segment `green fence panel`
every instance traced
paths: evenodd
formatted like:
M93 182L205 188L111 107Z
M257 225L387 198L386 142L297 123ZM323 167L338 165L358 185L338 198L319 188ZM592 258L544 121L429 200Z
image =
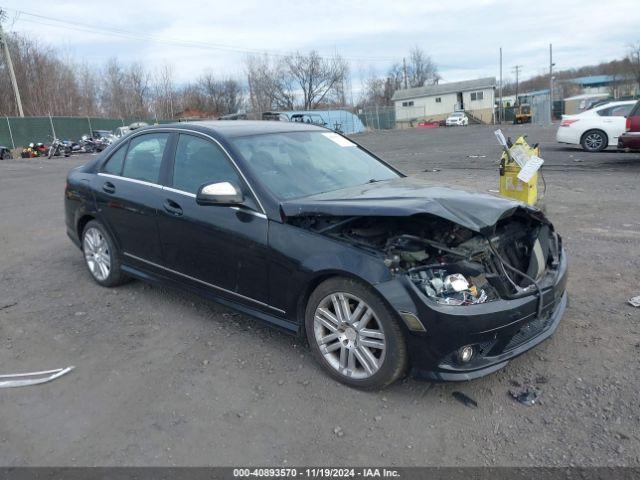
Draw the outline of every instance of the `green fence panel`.
M7 117L0 117L0 146L4 146L10 148L14 148L11 140L11 133L9 129L9 126Z
M8 117L16 148L24 147L30 143L50 143L53 136L49 117L27 117L23 118L17 117Z
M87 118L79 117L52 117L55 133L58 139L77 141L83 135L89 133L89 123Z
M77 141L84 135L96 130L108 130L113 131L120 126L127 126L135 122L145 122L151 125L155 123L165 124L175 122L175 120L146 119L134 118L122 119L89 117L50 117L0 117L0 145L10 147L21 148L32 142L49 144L56 135L60 139Z

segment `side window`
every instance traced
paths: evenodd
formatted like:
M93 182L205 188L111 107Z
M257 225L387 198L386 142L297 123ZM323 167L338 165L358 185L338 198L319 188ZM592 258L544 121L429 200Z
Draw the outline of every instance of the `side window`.
M633 105L620 105L622 106L614 107L611 112L611 116L619 116L626 117L629 113L630 112Z
M595 112L600 116L611 116L612 108L606 108Z
M241 187L241 183L238 174L223 151L216 145L209 141L192 135L180 134L176 151L173 174L173 188L196 194L200 186L206 183L229 182Z
M121 174L125 177L154 183L158 182L161 165L165 147L170 133L151 133L138 136L130 141L130 145L124 163L124 168Z
M113 154L111 156L104 166L102 171L110 174L117 175L121 175L124 160L127 149L127 143L125 143Z

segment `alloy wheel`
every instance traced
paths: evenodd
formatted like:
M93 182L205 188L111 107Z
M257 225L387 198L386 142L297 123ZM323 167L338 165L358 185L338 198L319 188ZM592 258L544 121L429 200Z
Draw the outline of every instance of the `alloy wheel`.
M386 346L386 338L381 324L372 308L361 299L354 295L344 292L336 292L324 298L317 307L314 316L314 337L321 353L330 366L344 376L356 379L364 379L373 376L380 368L384 362Z
M83 249L86 262L90 271L95 278L100 281L104 281L109 275L111 268L111 258L109 246L103 234L96 228L89 228L85 233L83 240Z
M601 134L595 132L591 133L585 137L585 144L588 150L594 151L599 150L603 147L604 140Z

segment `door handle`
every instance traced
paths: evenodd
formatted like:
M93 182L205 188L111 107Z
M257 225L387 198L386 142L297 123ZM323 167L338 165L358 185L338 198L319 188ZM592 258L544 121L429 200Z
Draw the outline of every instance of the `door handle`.
M107 193L111 194L115 193L116 188L115 185L108 181L104 183L102 189Z
M175 216L181 216L183 213L183 211L179 204L174 201L170 199L166 199L163 204L164 209L169 213Z

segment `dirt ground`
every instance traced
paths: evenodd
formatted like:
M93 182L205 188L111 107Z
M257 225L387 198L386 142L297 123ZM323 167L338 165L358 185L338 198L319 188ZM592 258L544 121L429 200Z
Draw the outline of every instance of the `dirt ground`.
M547 189L544 207L564 239L570 262L570 305L554 337L492 376L462 384L432 384L408 378L379 393L365 393L342 386L322 373L302 343L228 309L181 292L134 282L116 289L102 289L91 280L78 249L66 238L63 215L63 188L67 170L89 159L85 156L47 160L12 160L0 162L0 374L76 365L74 372L47 385L0 390L0 464L5 465L349 465L538 465L640 465L640 309L626 304L629 298L640 293L640 154L610 152L590 154L554 143L555 127L511 126L504 129L509 136L527 132L531 141L541 143ZM498 147L490 126L374 132L353 137L405 172L441 184L482 191L496 190ZM533 384L542 392L538 403L529 408L513 400L507 392ZM468 408L451 396L458 390L477 400L478 408Z

